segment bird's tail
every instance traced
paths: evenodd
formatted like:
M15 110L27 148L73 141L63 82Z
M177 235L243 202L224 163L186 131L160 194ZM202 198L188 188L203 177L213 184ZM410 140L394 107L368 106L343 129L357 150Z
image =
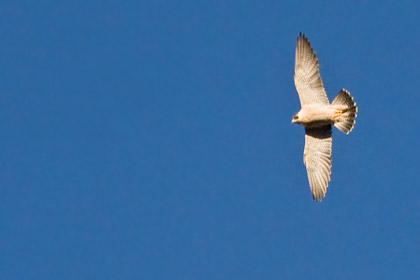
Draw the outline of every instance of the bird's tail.
M334 126L344 133L348 134L353 128L355 123L355 119L357 115L357 109L356 104L348 91L343 88L337 95L331 104L334 110Z

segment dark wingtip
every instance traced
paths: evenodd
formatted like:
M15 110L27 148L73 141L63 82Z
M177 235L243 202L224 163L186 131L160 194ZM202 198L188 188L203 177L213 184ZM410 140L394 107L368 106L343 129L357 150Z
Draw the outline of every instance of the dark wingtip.
M325 197L321 195L319 196L312 195L314 201L318 203L322 202L322 199Z
M307 38L303 32L299 32L298 40L300 38L307 39Z
M315 53L313 50L308 38L306 36L304 33L300 32L298 37L297 40L298 42L302 40L303 41L307 43L305 44L308 44L311 49L312 52Z

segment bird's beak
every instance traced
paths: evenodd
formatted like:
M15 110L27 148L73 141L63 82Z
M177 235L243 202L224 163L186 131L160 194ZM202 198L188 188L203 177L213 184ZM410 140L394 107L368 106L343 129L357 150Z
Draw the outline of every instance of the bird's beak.
M291 122L294 123L296 123L296 119L292 118Z

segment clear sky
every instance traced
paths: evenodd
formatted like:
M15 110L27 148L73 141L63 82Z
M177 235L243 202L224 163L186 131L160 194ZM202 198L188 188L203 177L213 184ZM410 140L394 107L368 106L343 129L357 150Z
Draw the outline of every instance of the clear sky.
M2 148L0 154L0 279L146 279L419 279L420 225L420 133L420 31L419 4L415 1L192 1L3 1L0 6L0 127ZM330 101L342 87L350 91L360 109L355 128L349 136L333 130L332 178L326 198L319 204L312 200L303 163L304 128L291 123L291 118L301 108L293 81L295 43L299 32L305 32L320 59L321 75Z

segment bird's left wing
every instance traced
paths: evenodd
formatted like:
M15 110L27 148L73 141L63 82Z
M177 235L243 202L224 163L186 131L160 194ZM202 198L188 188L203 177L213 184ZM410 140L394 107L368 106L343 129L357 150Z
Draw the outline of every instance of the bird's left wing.
M297 90L302 107L309 105L315 105L317 104L328 105L329 103L321 78L319 70L319 66L317 57L305 35L300 34L297 40L295 59L294 79L296 90Z
M325 196L330 179L331 169L331 156L332 148L331 125L326 125L326 126L314 128L305 128L305 133L304 163L306 167L309 183L314 200L321 201Z

